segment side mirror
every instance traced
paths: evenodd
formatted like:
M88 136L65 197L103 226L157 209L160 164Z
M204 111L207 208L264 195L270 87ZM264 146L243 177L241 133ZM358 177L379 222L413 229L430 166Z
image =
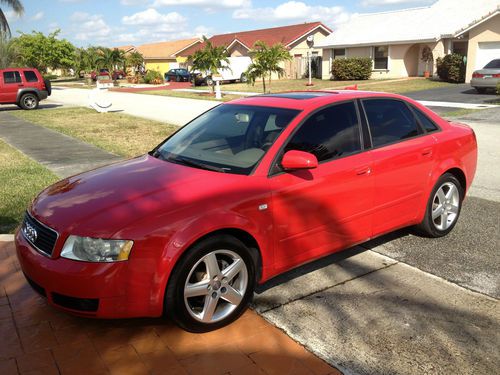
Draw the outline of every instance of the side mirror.
M286 152L283 157L281 162L281 166L286 170L290 170L311 169L317 168L318 164L318 160L317 160L316 156L310 153L301 151L293 150L289 150L291 151Z

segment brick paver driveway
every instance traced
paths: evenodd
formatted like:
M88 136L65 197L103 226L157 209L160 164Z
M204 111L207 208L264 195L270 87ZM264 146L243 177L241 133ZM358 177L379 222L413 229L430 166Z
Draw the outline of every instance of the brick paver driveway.
M19 268L13 242L0 242L0 375L19 374L86 374L200 374L253 374L340 374L334 369L313 355L276 328L262 319L254 311L249 311L235 323L223 329L205 334L190 334L161 319L95 320L75 317L59 311L47 305L44 299L36 294L26 282Z

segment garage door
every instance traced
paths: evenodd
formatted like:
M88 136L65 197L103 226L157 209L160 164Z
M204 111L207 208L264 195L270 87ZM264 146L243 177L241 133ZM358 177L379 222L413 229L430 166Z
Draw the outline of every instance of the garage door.
M500 59L500 42L479 42L476 56L476 60L475 69L480 69L484 67L488 62L494 59Z

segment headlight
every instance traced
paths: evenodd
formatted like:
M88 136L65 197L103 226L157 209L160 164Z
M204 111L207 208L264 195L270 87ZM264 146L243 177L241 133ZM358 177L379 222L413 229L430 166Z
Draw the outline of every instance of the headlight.
M86 237L72 236L68 236L61 253L61 257L82 261L95 262L111 262L128 260L131 249L133 245L133 241L127 240L110 240Z

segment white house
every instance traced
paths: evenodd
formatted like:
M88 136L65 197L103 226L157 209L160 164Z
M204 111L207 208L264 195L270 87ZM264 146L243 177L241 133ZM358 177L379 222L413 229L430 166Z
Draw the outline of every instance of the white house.
M373 69L372 78L389 78L415 76L422 76L426 67L421 58L423 48L427 46L432 50L434 60L428 67L429 71L436 75L436 59L452 52L466 56L467 66L466 81L470 80L473 71L482 67L493 58L500 58L500 0L438 0L431 6L379 13L357 14L314 47L323 49L323 79L329 79L332 61L337 58L350 57L370 57L373 61Z

